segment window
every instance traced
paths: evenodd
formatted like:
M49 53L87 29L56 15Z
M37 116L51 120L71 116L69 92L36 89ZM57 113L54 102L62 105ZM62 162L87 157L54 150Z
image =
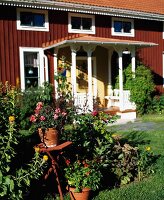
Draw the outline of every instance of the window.
M42 49L38 48L20 48L20 62L21 80L21 87L22 89L26 89L32 86L41 86L44 81L44 74L43 57L43 53Z
M49 31L48 15L48 11L39 10L21 9L17 9L17 29L20 30L25 30L42 31Z
M95 19L93 15L89 15L73 13L69 13L68 31L70 33L80 33L95 34Z
M134 21L129 19L117 18L112 18L112 35L123 36L127 36L134 37Z

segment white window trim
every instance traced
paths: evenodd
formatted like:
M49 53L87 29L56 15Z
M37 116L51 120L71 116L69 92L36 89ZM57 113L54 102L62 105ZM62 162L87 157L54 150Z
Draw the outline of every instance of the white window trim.
M91 34L95 34L95 16L93 15L82 14L76 13L69 13L68 16L68 32L71 33L78 33ZM72 29L71 26L71 18L72 16L86 18L91 18L92 20L92 29L90 30L82 30Z
M42 48L26 47L21 47L19 48L20 58L20 72L21 88L23 90L25 90L25 77L24 62L24 52L38 52L39 54L39 64L40 62L39 75L40 79L38 83L38 86L42 86L45 80L44 79L44 53Z
M49 24L48 15L48 11L46 10L39 10L31 9L17 8L17 30L23 30L38 31L49 31ZM27 12L40 13L45 15L45 27L26 26L22 26L20 20L20 12Z
M111 27L112 31L112 35L115 36L121 36L134 37L135 36L134 25L134 20L132 19L118 18L113 17L112 20L112 29ZM116 20L120 21L131 22L131 33L123 33L115 32L114 29L114 21L118 21Z

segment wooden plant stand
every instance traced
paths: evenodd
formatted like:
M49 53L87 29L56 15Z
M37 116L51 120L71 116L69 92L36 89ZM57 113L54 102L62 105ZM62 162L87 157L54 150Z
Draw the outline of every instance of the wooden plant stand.
M66 142L65 142L61 144L54 147L50 147L46 148L44 144L42 143L36 146L40 148L39 152L40 151L42 153L46 153L50 159L51 160L51 164L44 178L45 179L47 179L51 172L54 172L56 179L56 181L58 185L58 189L60 197L60 200L63 200L63 195L59 179L58 170L61 167L58 165L57 158L62 151L64 149L73 143L69 141L68 141Z

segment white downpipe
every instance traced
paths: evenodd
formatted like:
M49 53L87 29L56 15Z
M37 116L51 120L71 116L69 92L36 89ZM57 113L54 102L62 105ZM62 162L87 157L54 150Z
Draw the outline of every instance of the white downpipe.
M119 95L120 99L120 111L123 111L124 110L123 99L123 68L122 55L122 51L118 53L119 57L119 85L120 97Z

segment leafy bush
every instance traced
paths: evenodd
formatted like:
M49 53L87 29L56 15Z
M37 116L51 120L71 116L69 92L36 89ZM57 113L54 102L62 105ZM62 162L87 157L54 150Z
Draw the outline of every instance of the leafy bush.
M26 190L30 185L30 181L33 179L38 179L42 173L44 168L45 162L40 156L37 151L34 155L31 161L27 164L23 163L23 164L18 162L21 160L17 160L19 157L17 149L19 145L19 137L17 121L18 121L19 117L17 114L19 113L16 106L17 104L19 94L15 88L8 86L8 82L4 87L1 83L0 103L1 105L0 126L0 155L1 159L0 160L0 197L4 199L22 199L24 194L25 194Z
M156 113L160 114L163 113L164 109L164 95L158 96L160 95L157 95L153 97L152 104L152 113Z
M20 129L30 130L29 129L31 125L29 119L34 110L36 106L37 102L43 102L46 104L48 104L52 102L53 101L52 94L52 85L49 84L45 82L43 86L43 87L36 88L34 87L29 88L26 90L19 93L19 100L17 106L19 110L19 113Z
M124 89L130 90L130 100L136 104L137 109L137 113L142 115L143 114L148 113L151 111L152 105L152 101L155 89L155 86L153 81L153 77L151 73L150 69L149 69L143 65L139 64L140 65L137 65L134 75L131 69L131 64L125 69L124 70Z

